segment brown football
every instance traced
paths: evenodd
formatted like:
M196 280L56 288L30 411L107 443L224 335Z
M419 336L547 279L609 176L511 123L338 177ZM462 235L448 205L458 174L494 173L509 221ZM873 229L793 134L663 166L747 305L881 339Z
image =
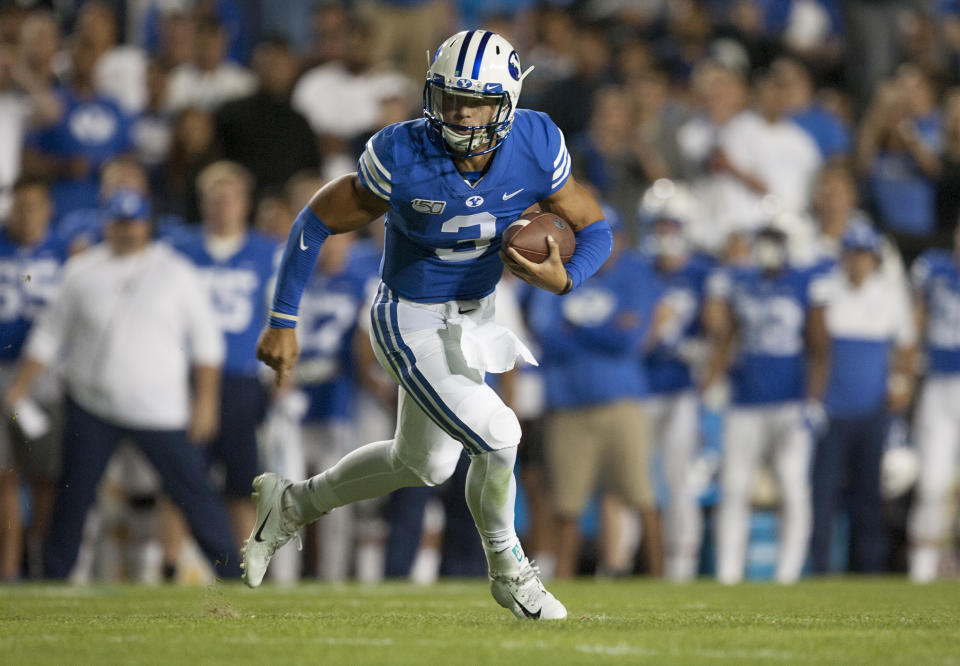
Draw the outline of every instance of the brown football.
M576 242L573 231L566 221L552 213L534 212L522 216L508 226L504 232L502 238L504 248L511 247L526 259L535 263L541 263L549 256L549 248L546 236L551 235L558 244L561 260L566 263L570 260L574 252Z

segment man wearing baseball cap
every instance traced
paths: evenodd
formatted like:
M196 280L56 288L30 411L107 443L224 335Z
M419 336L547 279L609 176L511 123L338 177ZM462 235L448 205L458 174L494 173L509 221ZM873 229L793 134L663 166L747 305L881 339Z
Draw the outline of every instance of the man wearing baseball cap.
M216 430L223 340L201 281L189 263L166 246L153 241L149 202L137 191L122 189L111 193L103 202L105 242L69 260L59 294L39 318L28 339L18 372L4 402L11 404L27 392L42 370L62 356L66 401L62 472L44 556L45 575L50 578L68 578L77 557L85 517L95 498L97 485L120 439L134 440L161 476L165 490L183 510L197 541L221 577L239 576L238 555L228 525L226 509L208 483L202 454L188 441L206 439Z
M842 252L827 313L827 327L831 342L831 374L824 400L829 425L816 445L813 469L814 524L811 543L812 570L816 573L829 572L832 524L845 482L850 479L849 504L852 570L864 573L881 573L885 568L887 553L880 480L881 462L891 413L905 411L912 397L912 351L918 338L905 285L894 283L880 269L882 238L866 221L854 220L842 238Z

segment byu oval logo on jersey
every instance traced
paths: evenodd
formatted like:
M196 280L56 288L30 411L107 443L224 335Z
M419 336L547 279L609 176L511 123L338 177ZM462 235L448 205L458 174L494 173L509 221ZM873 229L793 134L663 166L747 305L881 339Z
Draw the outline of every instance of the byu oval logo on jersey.
M478 207L483 204L484 200L482 196L475 195L468 198L465 203L467 207L474 208Z

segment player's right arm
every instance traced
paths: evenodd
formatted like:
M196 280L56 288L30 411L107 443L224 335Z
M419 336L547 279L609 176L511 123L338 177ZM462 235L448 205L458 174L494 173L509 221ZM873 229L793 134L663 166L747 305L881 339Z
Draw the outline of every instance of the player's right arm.
M351 173L332 181L316 192L292 225L278 270L276 287L269 322L260 337L257 347L257 357L277 372L276 381L278 387L293 367L299 354L295 331L300 296L314 270L321 245L328 235L349 232L365 226L385 213L390 207L389 201L373 193L361 180L357 173Z

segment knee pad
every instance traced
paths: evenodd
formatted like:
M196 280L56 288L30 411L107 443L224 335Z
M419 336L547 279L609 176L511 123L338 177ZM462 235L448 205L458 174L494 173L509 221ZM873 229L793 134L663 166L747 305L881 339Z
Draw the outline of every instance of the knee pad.
M460 404L457 409L462 419L483 441L489 448L494 450L518 446L521 436L521 427L518 419L513 411L501 403L492 409L490 403L482 400L476 401L466 401Z

